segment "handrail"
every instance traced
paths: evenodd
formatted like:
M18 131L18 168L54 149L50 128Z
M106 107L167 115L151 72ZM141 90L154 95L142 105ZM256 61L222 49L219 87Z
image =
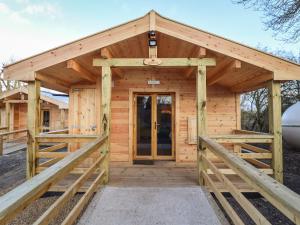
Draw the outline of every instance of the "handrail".
M228 134L226 135L210 135L210 138L215 140L216 142L221 143L272 143L273 139L274 139L274 135L270 134Z
M272 134L268 133L253 131L240 129L234 129L233 132L235 134L249 134L264 135L270 135Z
M67 134L69 130L70 129L62 129L60 130L56 130L40 133L43 134Z
M264 197L279 210L289 218L289 219L297 224L300 224L300 195L299 195L288 188L271 177L260 171L256 168L244 160L234 154L230 152L224 147L213 140L207 137L200 136L199 141L201 146L205 147L211 151L217 156L219 157L247 183ZM205 173L205 171L201 171Z
M39 143L59 143L80 142L89 142L95 140L99 136L95 135L91 135L67 134L41 134L36 136L36 141Z
M72 170L92 153L96 150L101 148L107 139L107 135L95 139L96 140L83 146L83 147L76 151L68 155L60 161L48 168L43 171L39 174L28 180L0 198L0 225L8 221L13 218L16 214L27 206L33 201L38 198L46 192L50 187L54 183L60 180Z
M0 133L0 136L3 136L1 137L9 135L14 134L25 132L29 131L26 129L21 129L19 130L10 131L6 132Z

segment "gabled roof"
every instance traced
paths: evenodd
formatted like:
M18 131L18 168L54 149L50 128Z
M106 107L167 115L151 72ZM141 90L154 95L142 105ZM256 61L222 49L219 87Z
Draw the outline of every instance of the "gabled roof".
M4 78L7 79L27 81L37 78L35 72L51 66L100 49L113 44L133 37L149 31L150 27L150 13L155 14L155 29L159 32L205 48L247 63L254 65L272 72L274 71L273 80L289 80L300 79L300 65L280 58L261 51L202 30L180 23L162 16L152 11L142 17L92 35L83 38L59 47L50 50L12 64L5 67L4 72ZM49 77L48 82L58 82Z
M68 105L67 103L53 98L46 95L41 92L41 97L40 95L41 100L45 101L58 106L60 110L61 109L68 109ZM22 94L28 95L28 91L26 87L19 87L19 88L11 90L6 91L1 93L0 96L0 100L3 100L8 97L15 95L19 93L24 93Z

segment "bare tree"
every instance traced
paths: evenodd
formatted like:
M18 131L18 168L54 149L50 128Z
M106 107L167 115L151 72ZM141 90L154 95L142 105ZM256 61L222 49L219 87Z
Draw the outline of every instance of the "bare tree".
M271 29L277 37L281 40L288 42L298 42L300 39L300 0L232 0L233 2L238 4L242 4L246 7L253 8L258 11L262 11L264 15L264 23L267 29Z
M242 115L242 129L253 130L263 132L268 132L268 91L265 87L251 92L246 93L242 95L241 103ZM290 106L300 100L300 80L293 80L281 84L281 88L282 104L282 113ZM281 51L277 51L272 53L273 54L297 63L300 63L300 52L297 57L291 52ZM265 52L269 49L264 48Z
M4 80L4 75L3 73L5 65L13 63L15 60L11 58L8 62L2 63L1 62L0 69L0 92L7 91L5 90L10 90L18 88L23 85L22 84L22 83L18 81L16 81Z

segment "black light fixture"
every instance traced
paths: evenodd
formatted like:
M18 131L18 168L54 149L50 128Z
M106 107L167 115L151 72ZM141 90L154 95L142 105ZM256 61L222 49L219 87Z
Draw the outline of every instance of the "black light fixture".
M154 47L157 46L156 36L156 32L152 30L153 31L149 31L148 36L149 40L148 44L150 47Z

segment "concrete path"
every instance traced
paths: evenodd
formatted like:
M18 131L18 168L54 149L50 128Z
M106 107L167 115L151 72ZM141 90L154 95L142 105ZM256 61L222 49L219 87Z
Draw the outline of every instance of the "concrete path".
M118 187L106 186L105 188L97 193L89 205L78 223L81 225L139 225L197 225L221 225L214 210L208 201L206 193L199 187Z

